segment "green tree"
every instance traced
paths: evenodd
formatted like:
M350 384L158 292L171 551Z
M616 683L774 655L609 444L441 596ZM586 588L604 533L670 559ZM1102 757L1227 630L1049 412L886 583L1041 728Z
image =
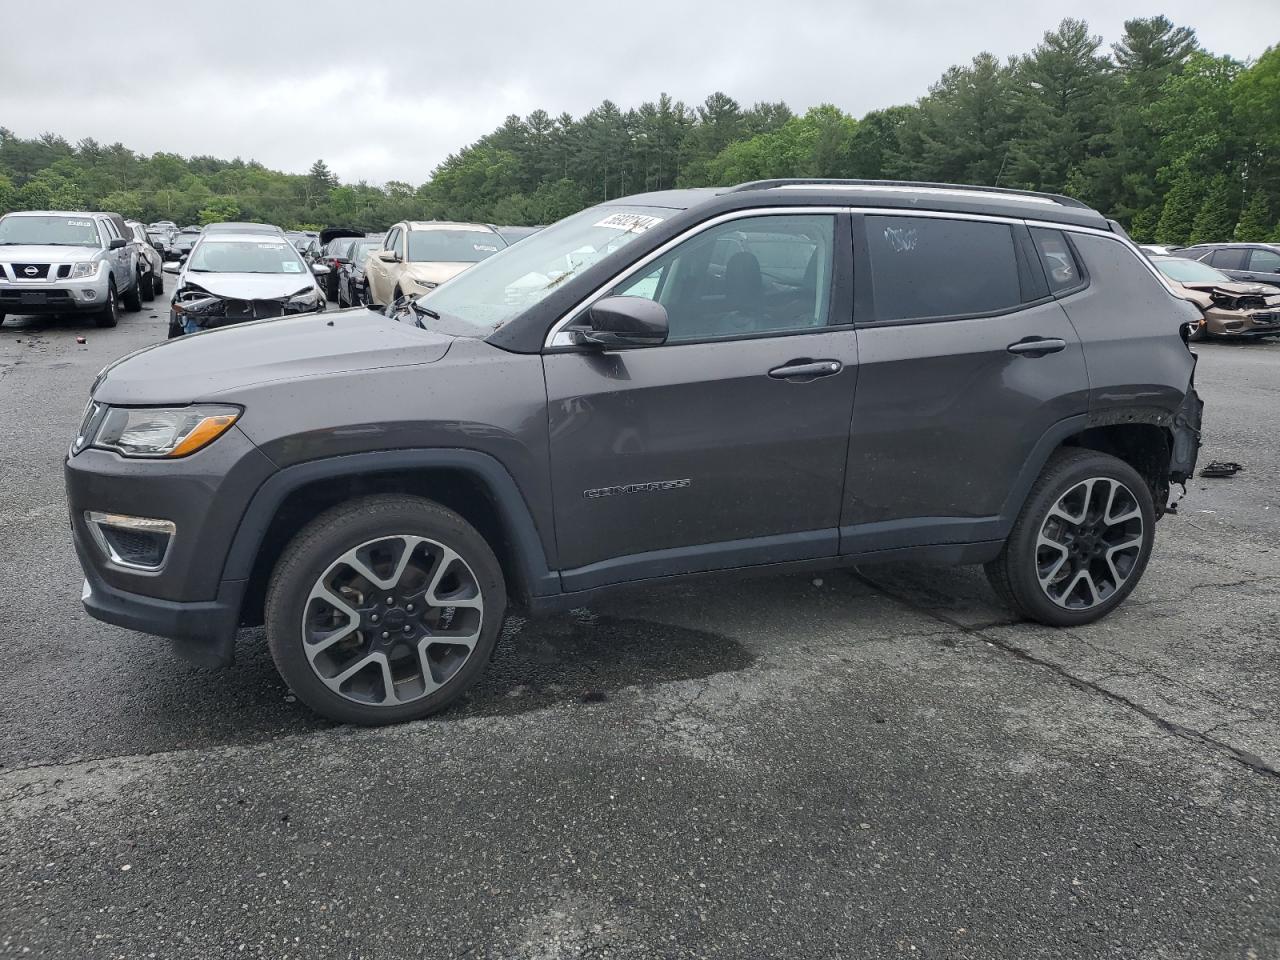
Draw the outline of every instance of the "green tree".
M145 215L145 204L141 192L117 190L102 197L94 204L99 210L118 213L125 218L137 220L143 219Z
M1189 238L1189 243L1225 242L1231 237L1238 213L1238 183L1226 175L1220 174L1211 180L1203 201L1193 223Z
M1169 245L1185 245L1192 231L1193 225L1202 204L1201 183L1197 176L1185 170L1174 182L1165 198L1155 232L1155 238L1158 243Z
M1256 189L1235 227L1233 239L1238 242L1264 242L1271 231L1272 224L1269 201L1266 193Z
M239 205L234 197L224 196L212 196L199 211L197 217L200 225L237 220L241 215Z

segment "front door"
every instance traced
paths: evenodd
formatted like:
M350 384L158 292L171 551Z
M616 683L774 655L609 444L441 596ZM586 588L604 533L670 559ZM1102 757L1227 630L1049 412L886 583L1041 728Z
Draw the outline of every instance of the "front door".
M663 346L602 351L598 348L561 348L544 355L557 538L564 588L571 591L651 576L834 555L857 367L857 348L851 320L848 252L837 243L836 214L742 216L703 230L619 282L608 294L647 297L665 305L671 329Z

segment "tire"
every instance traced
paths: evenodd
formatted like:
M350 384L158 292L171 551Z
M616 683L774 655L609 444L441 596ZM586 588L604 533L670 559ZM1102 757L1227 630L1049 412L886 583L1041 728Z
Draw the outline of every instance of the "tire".
M272 573L265 601L266 638L278 671L299 699L320 715L344 723L378 725L422 718L443 709L465 692L484 671L499 635L507 602L503 572L486 540L457 514L425 498L382 494L352 501L330 509L303 528L286 547ZM388 579L377 586L347 561L354 556L368 573ZM426 679L418 652L428 650L431 678ZM387 672L391 670L396 698L388 698ZM465 643L447 641L450 630ZM326 595L346 604L345 609L325 599ZM358 625L333 639L348 623ZM393 582L397 570L405 571L398 582ZM412 545L408 560L403 555L407 544Z
M96 325L101 328L112 328L118 325L119 317L119 305L114 281L110 280L108 288L107 302L102 309L97 312L94 317Z
M153 274L152 281L154 295L158 296L164 292L164 284L162 272L157 274Z
M4 313L0 312L0 324L1 326L4 322L5 318L6 315Z
M346 286L339 280L337 291L337 303L340 309L352 306L343 295L346 288Z
M1193 333L1189 334L1188 341L1193 342L1202 342L1208 339L1207 328L1207 324L1201 323Z
M1121 604L1138 583L1148 562L1154 541L1155 511L1151 490L1135 469L1114 456L1090 450L1062 449L1052 456L1034 485L999 556L984 567L998 598L1020 615L1047 625L1063 627L1087 624L1106 616Z
M121 298L125 309L131 312L136 312L142 310L142 300L140 288L141 282L141 275L138 275L132 288Z
M141 301L150 302L155 299L154 281L152 273L149 271L139 277L139 282Z

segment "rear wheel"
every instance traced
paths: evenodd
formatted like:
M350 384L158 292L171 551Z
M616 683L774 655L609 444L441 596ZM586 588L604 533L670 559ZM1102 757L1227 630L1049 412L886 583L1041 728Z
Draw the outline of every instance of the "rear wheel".
M118 323L119 317L119 307L115 285L113 279L108 284L107 301L103 308L97 312L94 319L97 326L103 328L115 327Z
M501 568L486 541L458 515L433 502L408 496L375 496L340 505L312 521L288 544L272 576L266 599L267 640L277 668L296 695L316 712L344 723L383 724L425 717L452 703L481 675L496 643L505 610L506 592Z
M1024 616L1051 626L1073 626L1095 621L1113 611L1137 585L1147 565L1154 539L1155 509L1150 487L1132 467L1115 457L1093 450L1063 450L1053 456L1036 482L999 557L986 565L986 573L1001 600Z
M153 290L155 295L159 295L164 292L163 273L153 274Z
M155 293L154 286L153 275L149 270L139 277L140 296L143 301L150 302L155 299Z

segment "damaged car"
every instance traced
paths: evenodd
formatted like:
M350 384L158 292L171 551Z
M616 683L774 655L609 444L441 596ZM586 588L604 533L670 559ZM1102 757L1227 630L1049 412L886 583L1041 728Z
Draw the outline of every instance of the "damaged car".
M170 310L169 338L247 321L323 311L327 301L315 277L328 273L328 267L318 264L310 268L284 236L220 233L202 238L183 265L166 264L165 271L179 275Z
M263 625L272 659L296 697L329 719L373 725L424 717L459 699L490 664L509 606L529 615L578 608L618 589L643 589L712 573L794 573L888 561L983 564L997 596L1019 615L1057 628L1089 624L1117 609L1141 581L1174 487L1195 474L1203 407L1192 382L1197 359L1175 326L1199 317L1112 222L1073 198L979 187L866 181L783 180L625 196L579 212L479 262L389 317L365 308L246 324L152 346L113 363L98 375L64 465L71 532L85 577L80 599L91 617L173 639L180 655L207 666L232 663L239 627ZM462 252L493 241L472 230Z
M1244 339L1280 336L1280 288L1264 284L1233 280L1222 272L1205 263L1174 256L1151 257L1152 263L1171 283L1176 293L1200 307L1204 318L1188 337L1194 341L1210 338L1239 338Z

